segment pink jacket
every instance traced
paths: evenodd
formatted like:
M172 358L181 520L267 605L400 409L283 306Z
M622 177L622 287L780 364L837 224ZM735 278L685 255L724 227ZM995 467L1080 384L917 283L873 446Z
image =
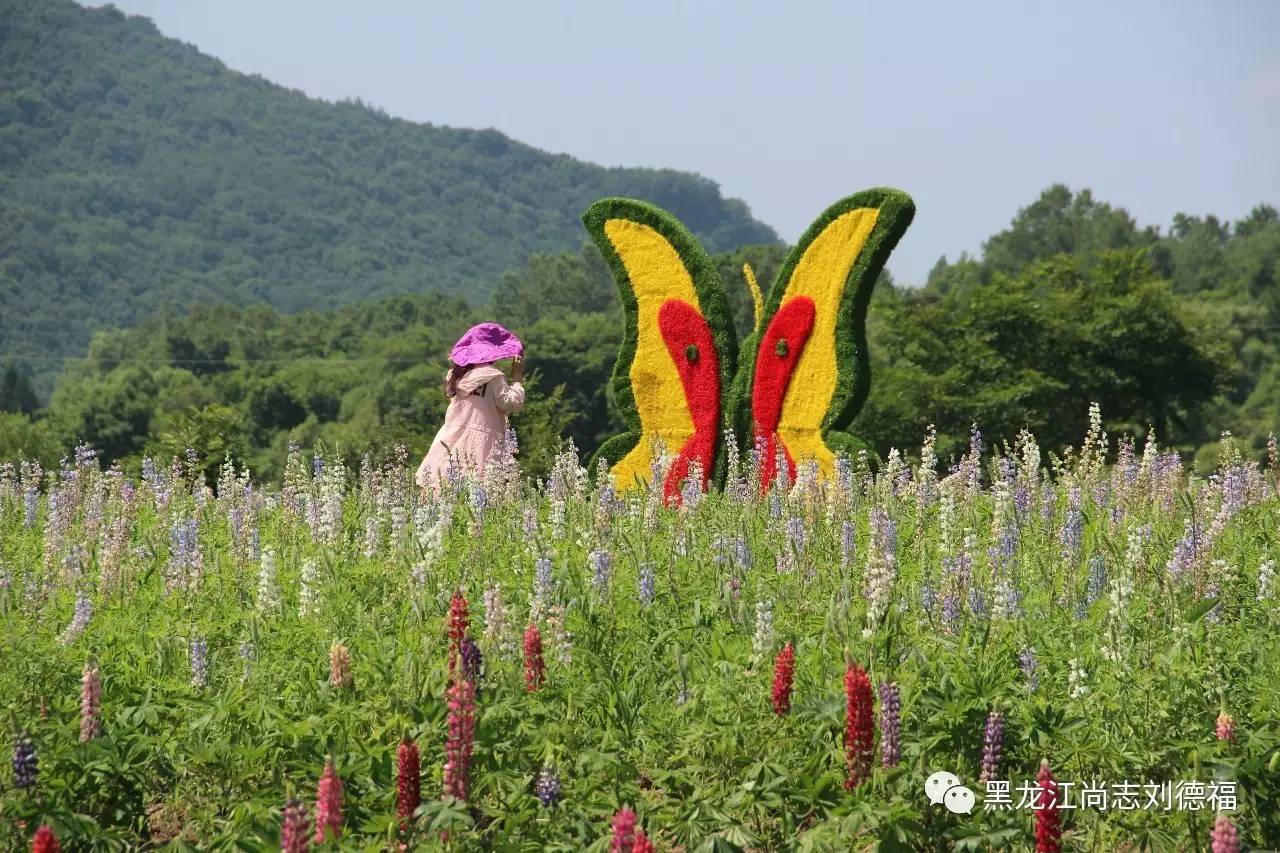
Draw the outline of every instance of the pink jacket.
M519 411L525 403L525 390L520 382L508 383L504 374L493 366L483 365L472 369L457 382L457 395L450 400L444 422L419 466L415 479L419 486L435 488L445 478L451 457L456 471L481 474L505 434L507 414Z

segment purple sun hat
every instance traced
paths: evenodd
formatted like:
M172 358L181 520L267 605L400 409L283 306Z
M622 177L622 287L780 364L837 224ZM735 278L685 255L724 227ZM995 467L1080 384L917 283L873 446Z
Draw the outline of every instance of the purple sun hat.
M511 332L497 323L482 323L472 327L457 341L450 354L450 358L456 365L463 366L490 363L501 359L522 356L524 348L522 342Z

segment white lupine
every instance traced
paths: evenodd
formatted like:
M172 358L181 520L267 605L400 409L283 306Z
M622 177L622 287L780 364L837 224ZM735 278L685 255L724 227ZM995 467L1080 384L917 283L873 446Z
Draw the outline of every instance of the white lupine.
M1271 597L1275 587L1275 563L1269 559L1261 563L1258 571L1257 590L1256 597L1257 601L1261 602Z
M299 617L305 619L315 611L317 600L316 584L317 580L317 565L315 559L308 559L303 563L300 575L299 592Z
M1077 659L1070 659L1069 664L1068 682L1070 699L1081 699L1088 695L1090 691L1086 683L1088 675L1083 666L1082 662Z
M276 558L274 549L269 546L263 549L260 560L256 605L257 611L262 614L274 613L280 605L279 591L276 582Z
M773 601L764 599L756 603L754 630L752 645L754 659L759 660L764 659L772 650L774 636L773 627Z

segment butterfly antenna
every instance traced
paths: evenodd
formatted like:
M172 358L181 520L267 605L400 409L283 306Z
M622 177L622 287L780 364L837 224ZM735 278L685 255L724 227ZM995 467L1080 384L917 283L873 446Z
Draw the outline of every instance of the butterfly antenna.
M753 333L759 331L761 320L763 313L763 297L757 280L753 270L748 262L743 264L743 273L752 296L754 311L754 318Z

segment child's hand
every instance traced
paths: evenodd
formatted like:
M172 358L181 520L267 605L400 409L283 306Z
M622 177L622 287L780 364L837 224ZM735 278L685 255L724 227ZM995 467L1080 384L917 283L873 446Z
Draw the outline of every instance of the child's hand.
M513 359L512 366L512 380L518 382L523 380L525 369L525 364L522 356L518 356Z

